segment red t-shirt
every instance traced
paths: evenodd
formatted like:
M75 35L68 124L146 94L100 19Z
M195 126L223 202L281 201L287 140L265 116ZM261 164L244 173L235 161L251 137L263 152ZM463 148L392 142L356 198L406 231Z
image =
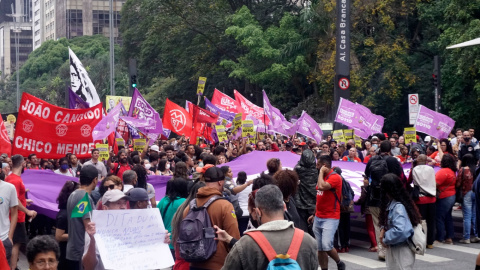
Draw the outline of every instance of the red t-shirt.
M26 207L26 190L22 180L21 177L13 173L6 177L5 181L14 185L16 189L18 199L23 206ZM26 214L18 209L18 216L17 223L21 223L25 222Z
M455 192L456 177L455 172L454 172L449 168L442 168L436 173L435 178L436 178L437 188L438 192L440 192L439 199L442 199L447 197L454 196L456 191Z
M347 156L345 156L341 159L344 161L354 162L358 162L361 163L361 162L360 158L356 157L352 160Z
M316 207L316 211L315 215L319 218L340 219L340 202L337 201L334 194L333 195L333 190L327 190L323 191L319 190L317 186ZM324 177L324 181L330 184L335 191L339 199L341 198L342 186L342 180L339 174L333 174L333 169Z
M369 155L367 155L364 159L363 163L366 164L368 164L369 159L373 156Z
M115 175L119 177L123 182L123 173L128 170L130 170L132 169L128 163L124 165L121 165L120 163L120 168L118 168L118 172ZM114 166L112 172L114 172L114 174L117 169L118 165L118 163L114 163Z

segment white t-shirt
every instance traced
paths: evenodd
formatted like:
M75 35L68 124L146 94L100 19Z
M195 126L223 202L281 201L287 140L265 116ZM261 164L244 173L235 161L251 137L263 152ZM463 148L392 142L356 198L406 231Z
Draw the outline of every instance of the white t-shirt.
M155 190L152 184L148 183L147 182L147 187L146 192L147 190L148 198L150 199L154 197L155 197Z
M7 240L10 228L10 223L9 214L10 208L18 205L18 200L16 190L14 185L1 180L0 181L0 240L2 241Z
M248 185L244 190L237 194L236 195L238 198L239 205L243 212L242 216L249 216L248 207L248 199L249 195L252 191L252 185Z
M70 168L68 169L67 169L66 173L63 173L59 170L61 169L58 169L54 171L55 173L67 176L75 177L75 175L72 169Z

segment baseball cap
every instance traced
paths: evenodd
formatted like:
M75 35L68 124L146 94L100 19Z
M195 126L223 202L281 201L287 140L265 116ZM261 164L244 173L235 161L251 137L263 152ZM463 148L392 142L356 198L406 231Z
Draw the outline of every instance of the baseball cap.
M103 195L102 200L102 204L104 205L108 202L116 202L120 200L120 199L127 198L125 199L129 200L129 197L126 195L120 190L116 189L111 189L113 190L109 190Z
M424 140L425 142L429 142L431 139L431 137L430 136L426 136Z
M393 131L392 134L398 134L398 132L397 131Z
M214 167L214 165L210 164L208 164L202 167L197 167L196 170L199 174L200 173L204 174L206 171L208 169L212 167Z
M221 181L225 179L224 173L222 172L220 168L216 167L212 167L208 169L207 169L204 175L205 182L216 182Z
M95 179L93 178L98 177L98 171L95 166L91 165L85 165L87 166L83 166L80 172L80 179L85 179L85 178L90 180L91 179Z
M160 152L159 147L158 145L152 145L150 148L151 152L152 151Z
M370 139L373 141L374 140L378 140L380 139L376 136L374 136Z
M147 192L144 188L133 188L129 190L126 195L129 197L129 201L148 201L149 199Z

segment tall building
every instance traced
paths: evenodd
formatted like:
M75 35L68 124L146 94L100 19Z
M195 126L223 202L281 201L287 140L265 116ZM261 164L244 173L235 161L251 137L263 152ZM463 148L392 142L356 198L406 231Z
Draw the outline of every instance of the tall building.
M31 0L0 0L0 79L4 79L16 71L16 65L20 66L28 59L28 55L32 52L32 26L31 19L32 15L31 8ZM17 36L18 38L18 51L19 59L18 63L16 62L17 48Z
M110 33L109 30L110 13L110 1L106 0L33 0L32 6L33 14L33 29L34 33L33 40L33 49L40 47L42 43L48 40L55 40L64 37L70 39L78 36L102 34L108 37ZM114 34L115 42L119 43L118 27L120 22L120 12L126 0L113 0L113 6Z

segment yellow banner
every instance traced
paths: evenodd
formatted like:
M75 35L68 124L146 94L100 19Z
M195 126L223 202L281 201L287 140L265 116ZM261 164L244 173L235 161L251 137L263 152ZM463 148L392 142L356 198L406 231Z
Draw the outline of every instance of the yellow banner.
M96 148L99 150L99 161L101 161L108 160L109 156L109 145L107 144L96 144Z
M107 95L106 98L106 112L109 113L111 109L112 109L121 101L126 111L128 112L129 110L132 98L133 97L123 96L113 96Z
M347 141L351 139L353 139L354 134L353 129L344 129L343 132L344 136L344 140Z
M356 135L354 135L355 146L361 148L362 148L362 138Z
M414 127L407 127L409 128L404 128L404 136L405 144L409 145L413 143L417 143L416 134L416 128Z
M225 127L222 125L216 125L215 127L219 143L226 143L228 142L228 138L226 133L225 131Z
M205 77L199 77L197 89L197 95L203 95L204 91L207 78Z
M254 141L256 134L254 127L254 124L252 120L244 120L246 121L242 121L242 139L248 139L251 144L253 140Z
M146 139L135 139L133 140L134 142L134 150L138 151L139 153L143 152L143 150L146 144Z
M125 146L125 142L123 138L116 138L115 141L116 139L117 146Z
M338 143L336 144L345 143L345 140L343 130L334 130L333 133L333 139Z

